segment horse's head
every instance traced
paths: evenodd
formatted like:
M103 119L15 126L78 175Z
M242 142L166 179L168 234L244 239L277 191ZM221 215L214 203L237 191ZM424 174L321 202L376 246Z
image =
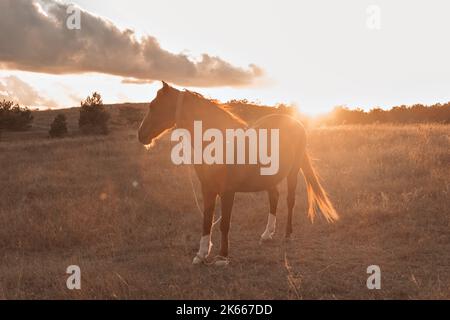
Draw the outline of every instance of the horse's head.
M180 91L174 88L170 87L167 83L163 82L163 87L159 90L155 99L150 103L148 112L141 125L138 132L139 140L142 144L148 145L152 143L153 140L169 129L173 128L176 123L175 116L176 118L176 110Z

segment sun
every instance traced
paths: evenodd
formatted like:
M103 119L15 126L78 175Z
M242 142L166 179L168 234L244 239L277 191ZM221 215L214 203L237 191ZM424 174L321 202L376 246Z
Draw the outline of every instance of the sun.
M319 105L310 105L306 106L305 104L299 104L295 103L291 106L295 107L298 112L310 118L316 118L326 114L329 112L330 108L328 107L323 106Z

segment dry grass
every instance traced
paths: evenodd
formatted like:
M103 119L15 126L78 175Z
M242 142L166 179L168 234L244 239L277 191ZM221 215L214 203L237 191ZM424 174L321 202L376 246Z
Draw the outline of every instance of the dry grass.
M199 241L201 219L194 202L186 167L174 167L170 161L170 144L165 140L149 152L139 145L132 130L116 130L108 137L76 137L63 140L47 140L40 134L28 135L26 140L9 136L0 143L0 298L13 299L55 298L186 299L413 299L450 299L450 126L423 125L419 126L378 126L322 128L309 130L309 148L326 187L342 217L338 224L328 225L322 220L313 225L306 218L306 196L303 182L298 190L298 202L294 218L294 240L286 244L282 241L286 212L284 200L280 204L277 242L261 248L257 242L265 226L268 205L265 193L238 195L233 213L231 236L231 265L225 269L190 265ZM65 269L72 264L80 265L82 272L82 291L67 291ZM366 268L373 264L380 265L382 273L382 289L373 291L366 289ZM218 230L213 238L218 249ZM36 121L46 121L38 115Z

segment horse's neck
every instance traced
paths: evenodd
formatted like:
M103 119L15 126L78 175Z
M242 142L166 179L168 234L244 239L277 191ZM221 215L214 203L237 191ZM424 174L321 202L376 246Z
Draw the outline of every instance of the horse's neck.
M215 128L223 130L227 129L244 127L245 123L242 121L240 121L228 112L211 102L207 101L197 98L189 97L189 100L185 102L183 113L183 121L189 129L194 122L195 121L202 121L203 128Z

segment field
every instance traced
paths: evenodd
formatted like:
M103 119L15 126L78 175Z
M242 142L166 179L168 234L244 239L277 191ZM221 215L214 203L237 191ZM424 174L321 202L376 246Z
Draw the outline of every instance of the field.
M196 205L187 167L175 167L170 160L170 143L166 138L149 151L138 143L135 129L113 121L112 133L105 137L72 137L60 140L47 139L45 130L54 115L51 111L35 113L36 128L26 134L4 133L0 146L0 298L7 299L320 299L450 299L450 126L440 125L394 126L382 125L309 128L309 149L323 182L341 217L338 223L330 225L319 219L312 225L306 217L306 193L302 179L298 189L292 241L285 243L283 238L286 216L285 185L282 189L276 242L260 247L258 240L265 227L268 205L266 194L238 194L234 208L231 232L231 264L224 268L191 265L201 233L201 217ZM83 288L71 292L66 286L68 265L80 265ZM381 266L382 290L367 290L367 268L371 265ZM76 129L76 109L67 111L71 130ZM218 247L219 230L214 231L215 252ZM194 179L197 193L200 187Z

